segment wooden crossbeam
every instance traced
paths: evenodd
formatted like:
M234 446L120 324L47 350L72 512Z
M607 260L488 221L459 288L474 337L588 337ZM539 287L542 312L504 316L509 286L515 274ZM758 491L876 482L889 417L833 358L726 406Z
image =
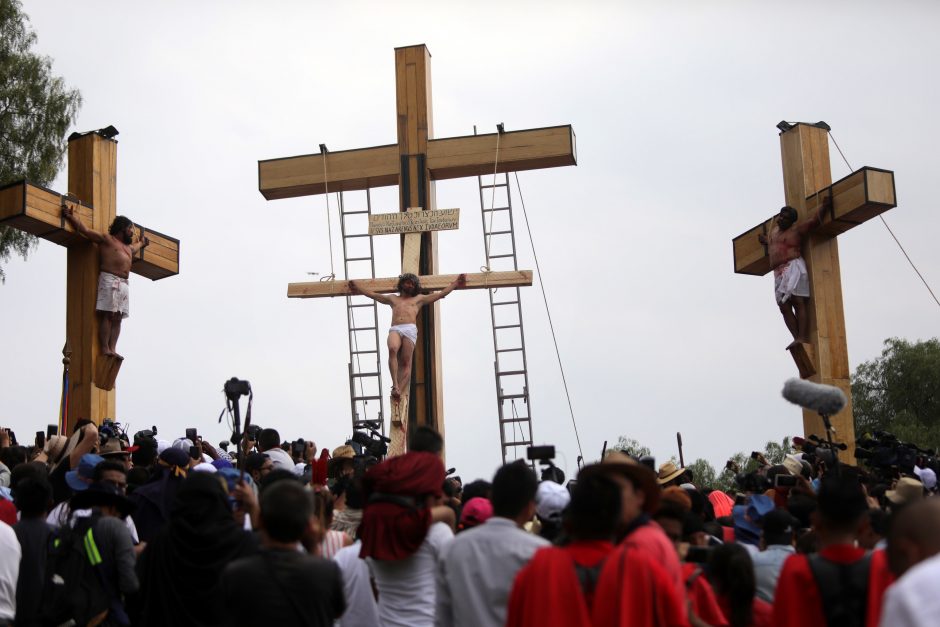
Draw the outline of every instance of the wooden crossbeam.
M20 181L0 188L0 225L13 227L66 247L86 242L62 216L62 202L66 202L75 209L76 217L92 230L105 233L110 225L95 223L99 214L92 206L73 197L61 195L44 187L24 181ZM131 272L155 280L179 274L179 240L136 224L138 237L147 236L150 240L150 245L140 251L132 264Z
M833 196L832 209L814 233L835 237L892 208L897 206L894 178L894 172L866 166L807 197L804 210L798 212L801 220L818 212L820 205L827 196ZM733 239L734 269L736 273L756 275L763 275L771 271L767 247L759 242L758 235L768 235L773 225L774 216Z
M431 180L437 180L493 174L498 134L499 153L496 171L500 173L558 166L576 165L576 139L571 125L553 127L449 138L427 140L427 169ZM394 144L369 148L326 153L327 165L326 180L324 174L323 153L259 161L259 191L268 200L319 194L329 191L350 191L398 184L401 164L399 146Z
M466 273L466 284L462 289L483 289L505 287L530 286L532 282L532 270L480 273ZM353 295L346 280L293 283L288 285L288 298L318 298ZM398 277L354 280L361 287L377 293L388 293L397 292ZM447 275L429 275L419 277L422 290L436 290L443 289L457 278L457 273Z

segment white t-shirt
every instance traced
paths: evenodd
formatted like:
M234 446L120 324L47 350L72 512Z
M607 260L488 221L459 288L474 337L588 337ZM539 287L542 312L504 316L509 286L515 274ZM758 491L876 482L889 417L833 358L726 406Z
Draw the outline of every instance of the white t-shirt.
M343 577L344 593L346 604L346 610L337 624L346 627L373 627L380 624L376 601L372 589L370 572L366 561L360 558L361 540L355 543L338 551L332 559L339 565Z
M940 611L940 597L937 593L938 589L937 583L940 578L940 554L921 562L909 570L886 591L880 623L881 627L924 627L936 625Z
M63 501L50 511L45 521L56 530L67 522L67 518L69 514L68 501ZM123 519L130 533L133 543L136 545L140 543L137 528L130 514ZM87 517L92 515L92 509L79 509L71 512L72 518L79 517Z
M437 561L441 551L453 538L453 533L447 524L438 522L431 525L424 541L417 551L406 559L393 561L368 559L378 591L378 611L382 627L434 627L436 597L435 578Z
M0 520L0 553L3 557L0 561L0 620L12 621L16 613L16 592L21 556L21 547L14 531L9 525Z

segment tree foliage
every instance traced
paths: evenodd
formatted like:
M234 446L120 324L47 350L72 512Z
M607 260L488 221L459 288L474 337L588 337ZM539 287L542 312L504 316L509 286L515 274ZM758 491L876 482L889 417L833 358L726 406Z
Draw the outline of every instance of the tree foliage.
M620 436L612 449L620 450L634 457L638 458L652 454L649 448L641 444L635 439L624 436Z
M936 338L912 343L898 338L890 338L884 341L884 348L880 357L859 365L852 377L853 409L857 435L879 430L889 431L900 439L923 447L940 448L940 342Z
M50 185L61 166L66 146L65 137L75 118L81 102L80 92L67 87L62 79L52 73L52 62L49 57L38 55L31 51L37 37L28 26L28 18L21 10L19 0L0 0L0 186L25 178L40 185ZM0 227L0 264L6 261L14 251L25 259L30 249L35 246L38 238L11 228ZM0 281L4 281L5 273L0 265Z

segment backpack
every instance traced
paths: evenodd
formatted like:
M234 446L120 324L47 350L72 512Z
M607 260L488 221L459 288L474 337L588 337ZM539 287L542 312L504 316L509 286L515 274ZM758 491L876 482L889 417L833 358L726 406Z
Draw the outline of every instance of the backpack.
M866 620L871 553L856 562L846 564L833 562L824 558L818 554L808 555L808 564L818 588L824 614L828 625L832 627L864 627Z
M103 619L109 610L110 599L105 586L101 567L102 559L94 538L94 527L100 515L96 514L89 517L77 517L73 527L64 525L50 535L42 594L41 617L42 625L85 625L96 618Z

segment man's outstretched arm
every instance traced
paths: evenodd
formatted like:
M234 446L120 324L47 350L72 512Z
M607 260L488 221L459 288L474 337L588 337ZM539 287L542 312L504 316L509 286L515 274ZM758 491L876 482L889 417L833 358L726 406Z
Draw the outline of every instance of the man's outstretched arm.
M133 254L135 254L150 244L150 240L145 236L141 236L139 240L130 245Z
M66 221L82 236L95 243L101 244L106 242L106 235L88 229L74 214L74 208L63 203L62 210L62 214Z
M388 305L392 304L391 299L387 296L370 291L361 287L352 280L348 280L348 287L353 294L363 295L380 303Z
M798 226L799 234L804 235L821 224L824 217L832 208L832 200L831 196L826 196L823 200L816 214L815 215Z
M430 304L445 297L455 289L459 287L464 287L466 284L466 274L460 274L453 282L443 289L424 296L422 298L422 304Z

